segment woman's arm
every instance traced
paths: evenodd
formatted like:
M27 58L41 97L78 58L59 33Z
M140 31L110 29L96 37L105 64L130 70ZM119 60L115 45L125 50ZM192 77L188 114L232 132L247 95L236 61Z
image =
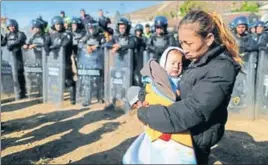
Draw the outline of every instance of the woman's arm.
M138 110L138 117L144 124L148 124L152 128L161 132L166 133L174 133L183 132L203 122L209 121L211 116L214 112L232 92L233 86L236 76L235 70L233 65L229 62L219 61L216 66L209 71L204 79L198 81L191 91L192 95L187 96L187 98L177 102L167 107L159 105L151 105L149 108L143 107Z

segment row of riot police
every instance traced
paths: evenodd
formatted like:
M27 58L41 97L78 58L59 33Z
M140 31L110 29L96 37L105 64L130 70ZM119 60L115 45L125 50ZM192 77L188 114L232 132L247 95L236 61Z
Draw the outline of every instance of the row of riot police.
M116 34L113 35L113 30L106 25L101 27L99 22L90 22L85 26L78 17L71 20L72 29L66 29L63 18L56 16L51 21L51 33L46 33L47 23L39 18L32 20L31 29L33 34L28 41L25 33L19 31L18 23L14 19L9 19L6 25L9 31L3 38L1 45L6 47L1 47L2 51L3 61L10 64L9 69L2 73L12 72L4 75L12 80L7 78L1 90L6 93L14 86L15 95L17 99L26 97L26 93L30 96L33 92L38 92L43 95L44 102L53 102L59 104L63 101L64 93L67 86L69 90L71 103L74 104L78 101L85 105L89 105L94 94L100 102L106 101L115 103L118 100L125 100L125 94L128 87L134 84L141 85L141 78L139 72L145 62L152 58L159 60L162 53L167 47L176 45L174 37L167 33L167 29L168 23L166 18L161 16L156 17L154 22L155 32L151 35L144 36L144 30L142 25L138 24L135 28L135 36L130 34L131 25L130 21L125 18L120 18L116 25ZM74 75L71 57L73 53L78 79L74 81ZM146 25L146 29L150 28Z
M241 72L237 76L231 99L229 106L229 110L234 113L238 113L241 118L243 116L250 119L254 119L255 117L266 116L268 115L268 106L267 102L268 98L268 58L268 33L262 29L264 29L264 22L258 21L250 25L247 18L243 16L239 16L233 20L231 29L234 35L234 37L239 47L239 53L243 61L242 68Z

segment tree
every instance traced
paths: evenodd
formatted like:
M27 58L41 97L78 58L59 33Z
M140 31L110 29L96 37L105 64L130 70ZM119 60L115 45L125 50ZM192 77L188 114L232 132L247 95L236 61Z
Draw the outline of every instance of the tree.
M239 9L231 10L234 12L245 12L243 11L248 12L258 12L260 6L258 2L252 2L244 1L242 5Z
M180 11L181 16L182 16L186 15L189 11L197 9L202 9L200 2L192 1L186 0L188 1L186 1L181 5L179 9Z
M175 18L176 17L176 13L174 11L170 11L170 14L171 18Z

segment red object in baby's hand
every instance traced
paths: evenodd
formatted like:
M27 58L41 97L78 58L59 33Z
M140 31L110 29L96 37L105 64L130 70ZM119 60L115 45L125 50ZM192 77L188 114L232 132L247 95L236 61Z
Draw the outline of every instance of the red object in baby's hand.
M171 138L171 134L163 134L158 138L165 141L169 141Z

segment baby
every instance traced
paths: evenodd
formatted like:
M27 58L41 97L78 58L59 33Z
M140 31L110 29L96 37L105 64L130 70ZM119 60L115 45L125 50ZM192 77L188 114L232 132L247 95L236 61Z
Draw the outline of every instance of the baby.
M179 99L180 92L179 91L179 82L181 77L182 71L183 51L176 47L170 47L165 50L160 59L159 65L155 60L150 60L144 67L141 71L142 78L144 85L144 90L140 87L136 86L131 86L127 92L127 97L131 106L133 110L137 109L143 106L147 106L156 104L160 104L164 106L168 106L175 102ZM156 145L160 144L162 147L167 146L171 144L176 150L177 155L179 156L176 162L180 162L184 164L196 164L196 160L194 151L193 146L192 138L190 132L176 133L163 133L158 131L151 128L147 125L145 125L145 135L149 137L150 141Z
M154 63L154 67L147 66L153 61L149 61L145 67L141 70L141 74L143 75L142 79L145 84L145 87L148 82L148 77L153 77L153 79L161 79L166 78L165 82L161 82L165 85L163 86L169 86L165 84L170 84L171 87L173 92L175 91L176 97L177 99L180 94L179 89L179 81L180 81L183 68L182 67L183 52L180 48L174 47L168 47L163 53L160 59L159 65L156 64L158 63ZM132 109L137 109L142 106L148 106L148 102L146 102L145 97L144 90L141 88L136 86L132 86L128 91L129 95L130 106L131 104ZM150 74L148 70L148 69L152 69ZM163 69L167 72L162 72L164 71L161 69ZM131 99L133 101L130 101L130 97ZM137 96L134 95L137 94Z
M163 53L160 59L160 66L164 68L167 72L169 76L175 85L176 85L177 89L179 89L179 81L180 81L183 68L182 66L183 56L183 50L177 47L168 47ZM177 94L180 95L179 90L176 90Z

